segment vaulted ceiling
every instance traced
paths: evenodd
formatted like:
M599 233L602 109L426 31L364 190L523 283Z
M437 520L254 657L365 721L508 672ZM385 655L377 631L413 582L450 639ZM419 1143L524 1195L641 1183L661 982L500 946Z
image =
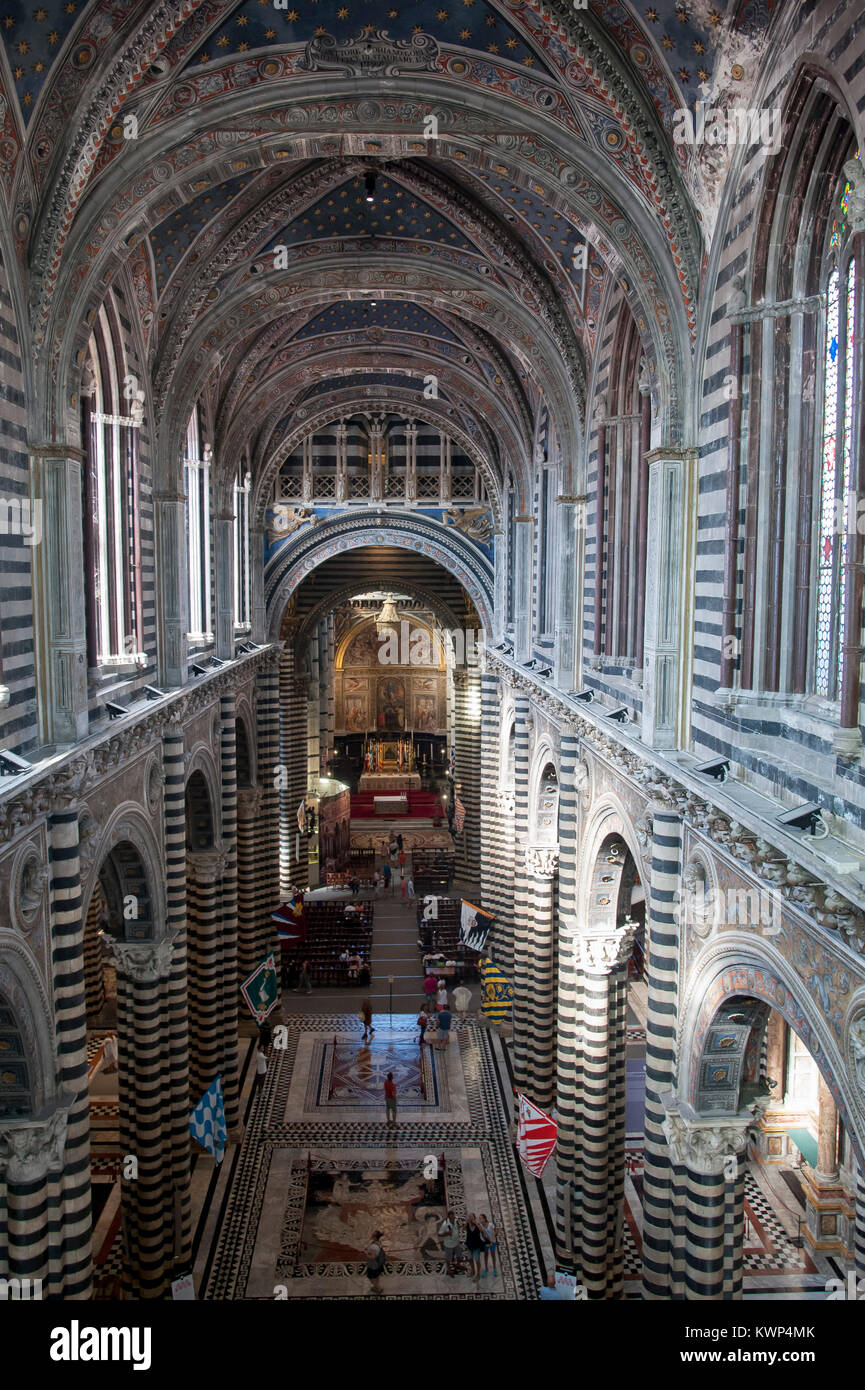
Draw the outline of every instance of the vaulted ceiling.
M577 458L606 285L615 280L631 301L656 393L675 435L681 375L693 338L712 217L692 152L672 139L675 112L700 96L746 93L757 75L774 6L764 3L659 0L652 7L593 0L582 10L563 0L382 0L199 0L0 3L0 178L18 257L28 276L32 356L45 388L44 430L63 428L93 314L121 261L130 264L158 431L158 465L171 477L191 403L203 391L216 424L218 453L232 464L246 448L261 481L272 475L275 452L307 410L345 412L373 396L410 401L425 388L484 448L495 471L527 479L537 410L546 404L565 460Z

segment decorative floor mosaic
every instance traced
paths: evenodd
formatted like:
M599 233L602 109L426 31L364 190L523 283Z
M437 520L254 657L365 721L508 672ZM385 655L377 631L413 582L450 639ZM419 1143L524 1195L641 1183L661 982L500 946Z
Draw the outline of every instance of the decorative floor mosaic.
M288 1047L273 1052L264 1086L254 1098L199 1296L210 1299L340 1299L366 1296L365 1251L373 1230L381 1230L388 1261L382 1284L385 1298L424 1299L478 1298L482 1300L535 1298L541 1282L542 1247L509 1136L510 1090L498 1040L469 1024L446 1052L424 1057L424 1086L436 1103L424 1108L413 1016L395 1016L393 1026L376 1033L377 1071L402 1069L398 1090L398 1125L394 1131L386 1127L380 1090L364 1068L357 1074L360 1027L344 1015L295 1015L288 1018ZM462 1220L470 1210L488 1215L497 1229L500 1273L473 1284L468 1274L449 1279L438 1230L446 1204ZM299 1050L303 1059L295 1090L302 1101L289 1102ZM342 1089L351 1118L332 1102ZM310 1055L317 1063L304 1075Z
M400 1115L406 1112L448 1110L449 1102L446 1070L436 1066L436 1054L428 1046L421 1050L415 1042L404 1041L401 1036L388 1042L375 1036L370 1044L318 1040L314 1043L304 1106L304 1112L345 1107L382 1110L385 1079L391 1072L398 1090Z

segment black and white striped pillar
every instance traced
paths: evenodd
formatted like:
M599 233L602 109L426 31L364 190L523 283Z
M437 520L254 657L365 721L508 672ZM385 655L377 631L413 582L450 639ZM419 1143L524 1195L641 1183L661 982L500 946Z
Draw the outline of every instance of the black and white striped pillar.
M221 1015L223 1092L227 1127L233 1131L240 1120L239 1095L238 1012L238 882L236 704L234 692L222 693L220 700L221 734L222 849L224 857L221 882L220 1006Z
M611 932L577 932L573 941L582 1002L580 1025L582 1036L581 1096L576 1181L578 1201L571 1205L574 1263L590 1299L614 1299L622 1296L624 1257L625 1087L627 984L627 963L633 947L636 924L628 923Z
M455 782L465 810L465 824L456 841L456 870L459 877L474 885L480 884L480 837L481 819L480 774L481 752L481 684L480 673L476 668L455 667L453 674L455 709Z
M574 1184L577 1174L582 1077L582 1035L580 1029L581 1000L579 991L574 938L577 930L576 909L579 797L575 782L575 771L579 756L579 738L567 732L561 739L560 767L558 897L557 1060L556 1096L558 1135L556 1151L556 1240L558 1260L562 1268L573 1269L573 1222L578 1213Z
M255 879L257 858L256 854L257 824L261 801L261 787L238 788L236 800L237 818L237 974L235 988L249 976L259 962L258 945L257 891Z
M674 1280L671 1296L694 1300L733 1300L741 1298L744 1261L744 1207L745 1159L753 1116L701 1116L688 1112L684 1105L675 1105L669 1092L666 1101L664 1126L676 1178L676 1189L681 1198L675 1204L670 1232L674 1248Z
M531 719L529 699L521 696L515 699L515 799L514 822L513 929L513 1005L512 1009L514 1074L517 1087L521 1090L528 1087L529 1080L531 972L529 895L525 856L529 835L529 772Z
M256 911L258 926L256 935L257 957L252 966L276 949L277 938L272 916L280 901L279 880L279 831L281 751L279 697L279 651L275 649L266 657L256 681L257 763L261 797L256 842Z
M529 908L530 930L528 941L528 960L530 984L525 1012L526 1030L526 1093L537 1104L545 1108L554 1104L556 1071L557 944L556 915L556 878L559 852L558 846L538 845L525 848L525 864L530 896Z
M121 1150L121 1188L124 1288L131 1298L152 1299L163 1297L172 1277L182 1232L177 1231L174 1162L175 1135L171 1105L166 1105L170 1060L164 1041L172 968L172 943L165 938L155 942L111 942L117 972L119 1121ZM186 1108L187 1168L188 1172L188 1094Z
M182 721L170 720L163 728L163 805L166 885L166 935L173 945L166 991L166 1009L162 1036L163 1105L170 1126L171 1180L175 1213L175 1249L179 1265L188 1262L191 1250L190 1160L189 1119L189 1026L186 901L186 829L184 739Z
M671 1161L664 1127L665 1113L664 1097L675 1085L678 990L679 886L681 870L682 836L682 816L663 805L651 807L653 833L647 903L648 991L647 1005L645 1135L643 1187L643 1296L647 1299L670 1299L672 1282L670 1234L673 1220L673 1197Z

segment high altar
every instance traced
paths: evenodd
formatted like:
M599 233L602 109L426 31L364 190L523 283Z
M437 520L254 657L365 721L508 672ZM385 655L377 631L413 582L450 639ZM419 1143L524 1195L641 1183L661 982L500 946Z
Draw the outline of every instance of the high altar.
M364 751L364 771L359 780L359 791L394 791L417 790L421 789L421 778L416 769L416 760L412 737L406 736L387 736L379 738L369 738Z

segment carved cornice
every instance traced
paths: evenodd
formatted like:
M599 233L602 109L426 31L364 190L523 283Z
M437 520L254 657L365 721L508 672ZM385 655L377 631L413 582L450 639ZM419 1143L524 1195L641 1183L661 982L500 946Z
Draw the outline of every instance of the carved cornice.
M170 972L173 953L173 942L167 937L155 942L122 942L108 937L109 946L118 974L138 984L150 984L167 978Z
M488 668L514 690L522 693L560 725L578 736L583 747L608 763L639 792L646 802L646 813L635 822L639 848L646 851L651 841L653 812L675 813L740 865L743 872L766 884L790 902L805 918L810 917L831 936L839 936L854 951L865 955L865 912L837 888L825 882L822 875L789 858L785 852L720 809L650 759L657 757L650 748L636 752L574 709L571 704L531 675L517 670L492 649L485 652Z
M63 1097L50 1114L18 1120L0 1120L0 1173L8 1183L25 1184L40 1182L50 1173L62 1172L63 1166L69 1107L72 1097Z

